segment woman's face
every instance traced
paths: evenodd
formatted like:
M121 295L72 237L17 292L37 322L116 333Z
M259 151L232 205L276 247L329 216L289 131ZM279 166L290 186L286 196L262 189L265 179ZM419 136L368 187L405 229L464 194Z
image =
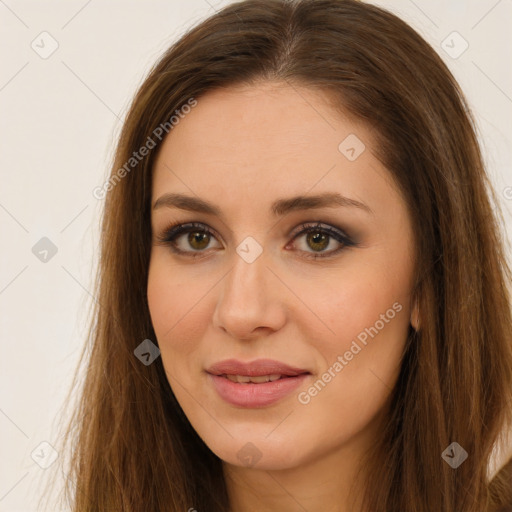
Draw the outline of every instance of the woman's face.
M291 468L326 455L371 443L374 426L396 380L410 320L414 257L413 233L405 204L392 182L390 173L373 155L374 142L366 126L337 114L318 91L279 84L263 83L212 92L201 98L164 141L155 165L152 195L152 247L147 291L151 316L166 373L173 392L193 427L213 452L229 464L270 469ZM196 223L191 229L174 235L167 233L170 225Z

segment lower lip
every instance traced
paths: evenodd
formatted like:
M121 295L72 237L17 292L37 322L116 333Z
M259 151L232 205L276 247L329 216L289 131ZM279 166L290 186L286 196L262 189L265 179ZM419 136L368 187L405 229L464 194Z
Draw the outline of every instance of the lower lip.
M236 406L250 408L264 407L275 403L291 393L302 384L309 374L302 374L297 376L282 378L275 381L271 381L264 383L239 383L233 382L225 377L209 374L215 388L222 399L231 404Z

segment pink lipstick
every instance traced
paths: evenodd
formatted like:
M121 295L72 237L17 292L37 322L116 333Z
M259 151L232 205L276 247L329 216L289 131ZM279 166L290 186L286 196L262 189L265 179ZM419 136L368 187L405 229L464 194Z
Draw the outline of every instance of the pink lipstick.
M260 359L250 362L246 362L230 359L215 364L208 368L207 372L216 390L222 399L231 404L240 407L255 408L268 406L278 401L291 393L303 383L307 376L311 374L308 370L291 366L278 361L266 359Z

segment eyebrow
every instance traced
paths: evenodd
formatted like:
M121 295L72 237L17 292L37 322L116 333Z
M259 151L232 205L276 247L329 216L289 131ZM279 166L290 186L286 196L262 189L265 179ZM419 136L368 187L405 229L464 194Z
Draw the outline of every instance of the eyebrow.
M373 215L374 213L367 205L354 199L348 198L337 193L326 193L322 194L309 196L300 195L289 198L276 200L270 207L271 213L275 216L281 216L293 211L316 209L326 207L352 207L360 209ZM222 217L221 210L216 206L209 202L199 198L176 193L166 193L156 200L153 206L153 211L162 207L178 208L184 210L209 214Z

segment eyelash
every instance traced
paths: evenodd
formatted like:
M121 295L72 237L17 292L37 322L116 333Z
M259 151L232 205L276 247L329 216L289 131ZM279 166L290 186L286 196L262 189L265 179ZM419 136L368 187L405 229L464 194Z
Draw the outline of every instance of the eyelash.
M206 251L184 251L176 247L175 241L180 235L192 232L197 232L217 238L214 232L207 226L201 223L192 222L183 224L176 223L171 225L164 231L162 235L157 236L158 243L168 245L173 252L193 258L202 257ZM316 223L304 223L299 226L300 231L293 235L292 242L300 236L311 232L325 234L342 244L340 248L324 253L311 253L304 251L306 258L313 259L332 257L348 247L352 247L356 245L351 239L340 230L329 226L323 227L322 223L318 222Z

